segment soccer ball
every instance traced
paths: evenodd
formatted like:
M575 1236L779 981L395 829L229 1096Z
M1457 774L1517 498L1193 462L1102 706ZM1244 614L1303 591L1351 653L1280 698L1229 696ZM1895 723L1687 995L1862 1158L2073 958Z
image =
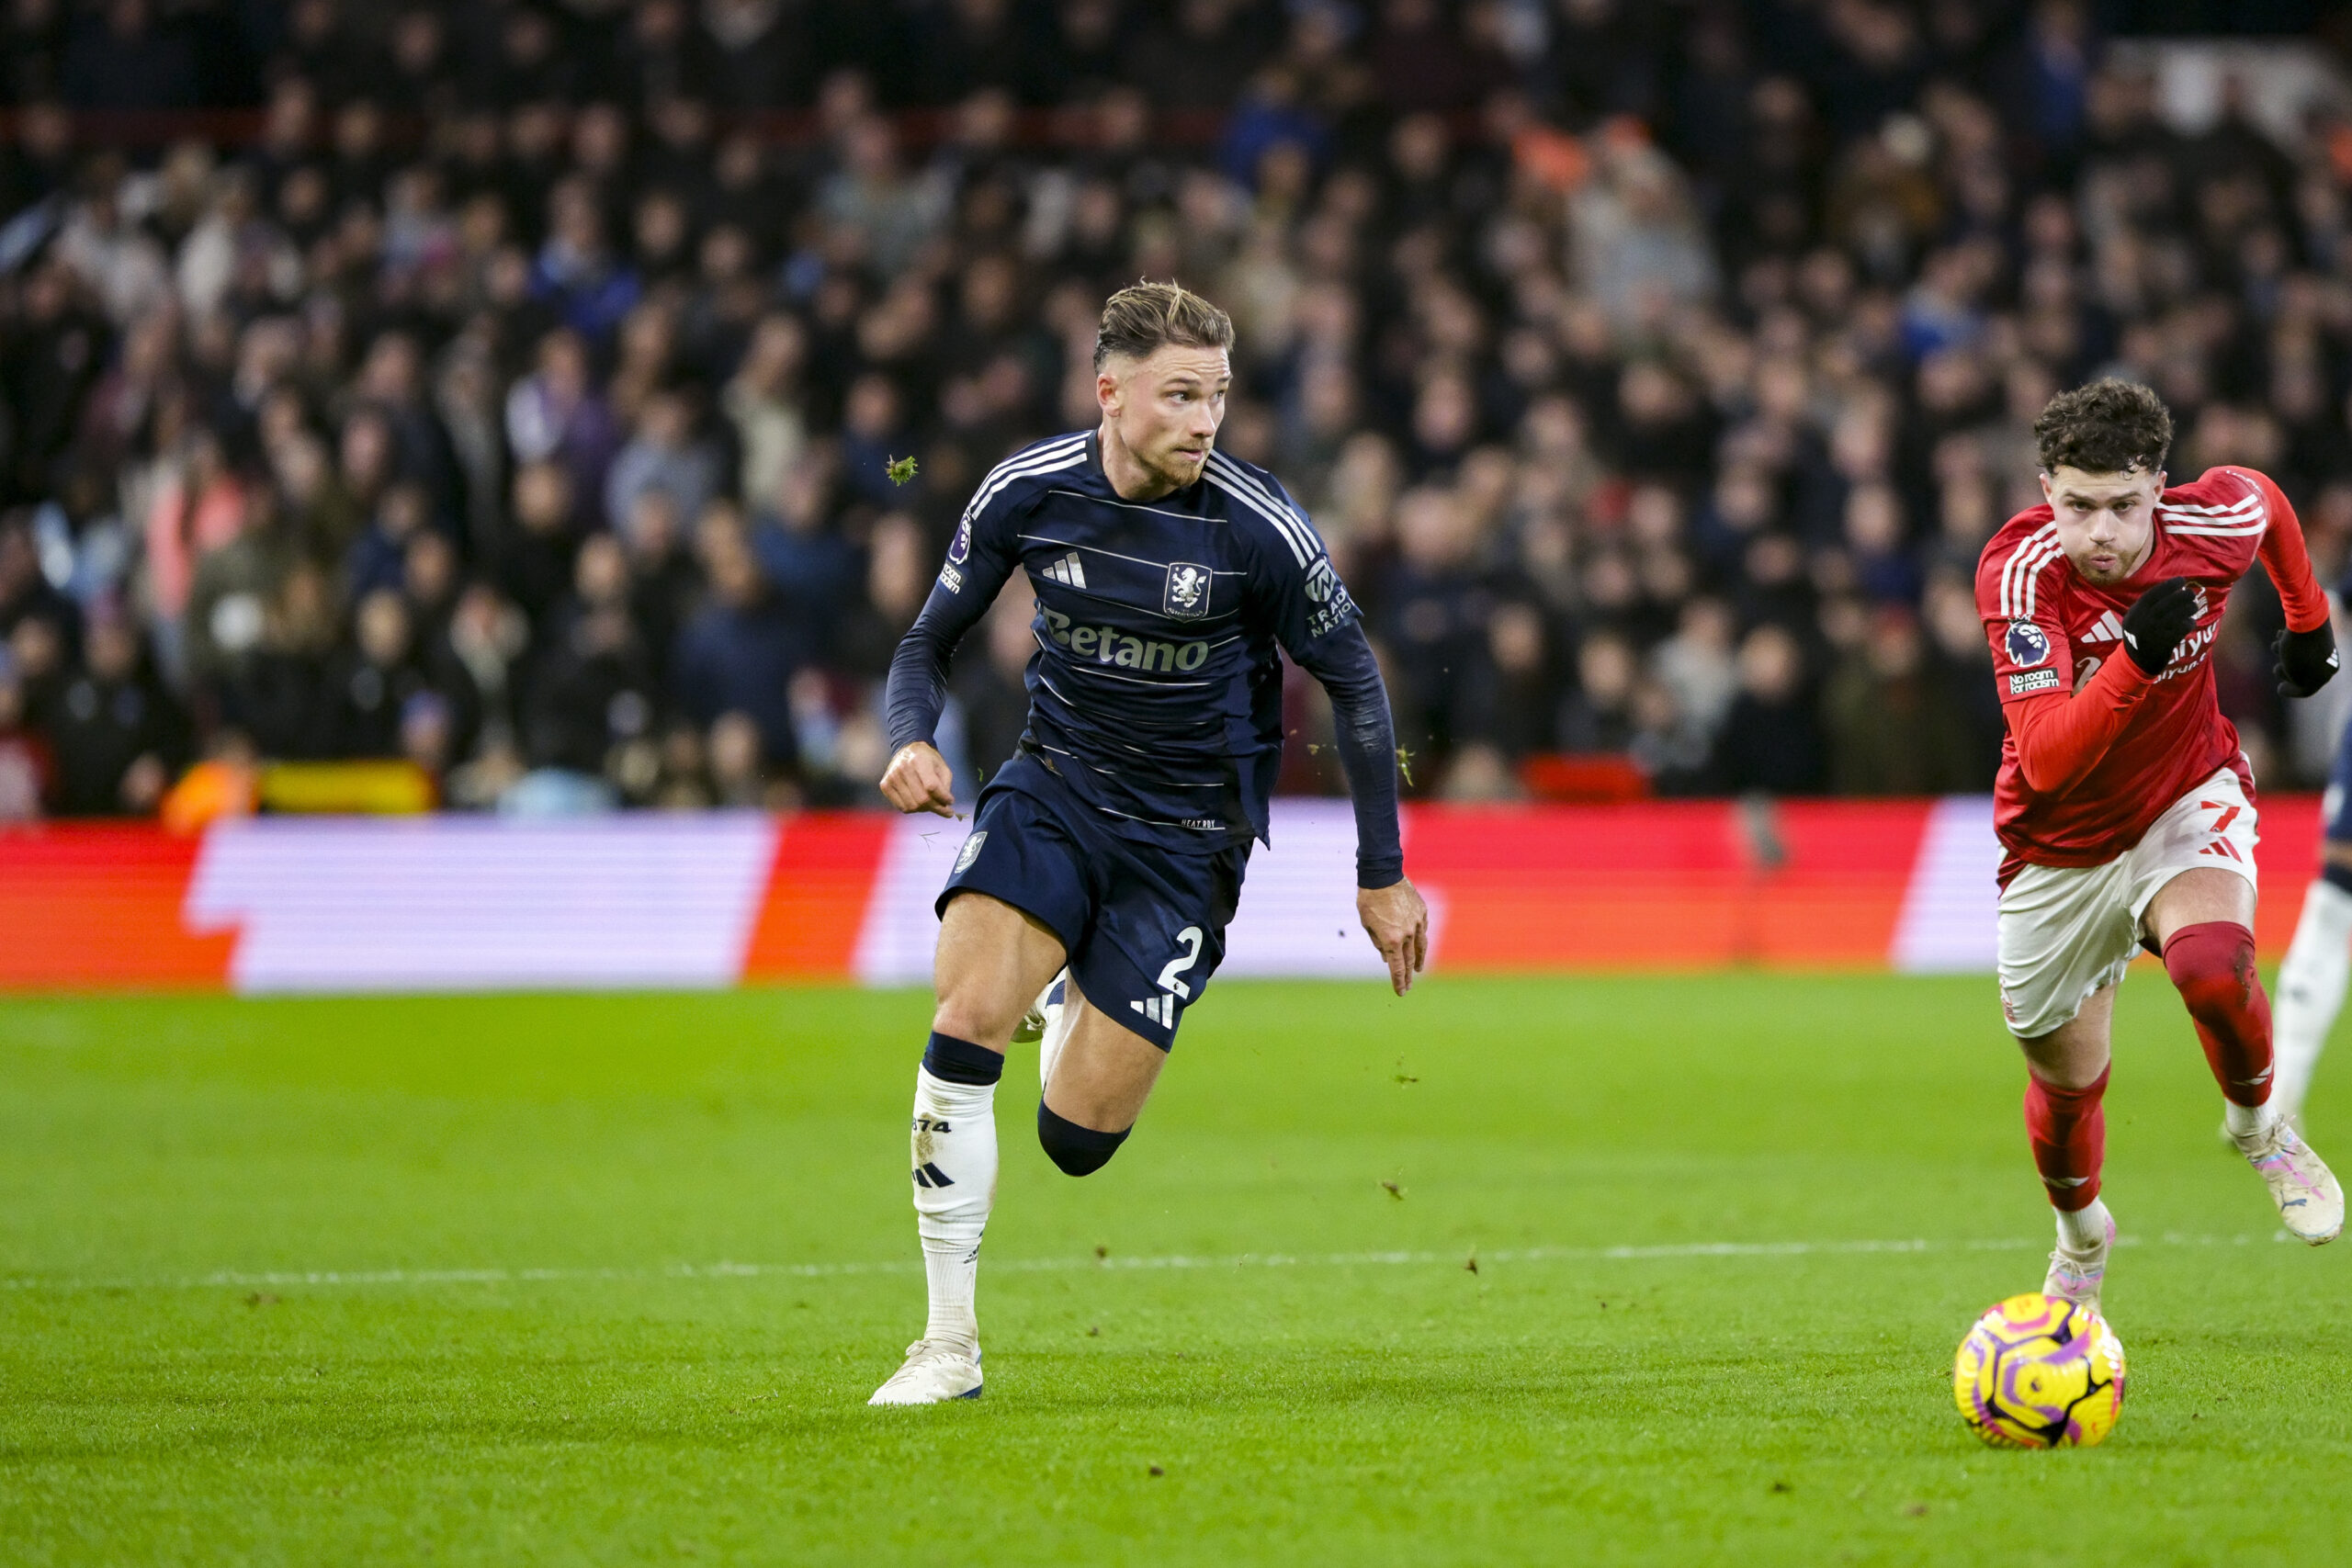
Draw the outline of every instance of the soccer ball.
M2035 1292L2014 1296L1985 1311L1959 1347L1954 1368L1954 1392L1961 1416L1973 1432L1990 1446L2040 1449L2094 1446L2109 1435L2120 1415L2126 1382L2123 1348L2110 1326L2087 1306Z

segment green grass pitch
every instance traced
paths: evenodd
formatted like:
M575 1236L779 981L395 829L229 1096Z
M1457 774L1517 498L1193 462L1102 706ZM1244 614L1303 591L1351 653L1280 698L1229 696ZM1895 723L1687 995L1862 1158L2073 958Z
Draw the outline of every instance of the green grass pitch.
M1955 1419L1950 1355L1977 1310L2039 1281L2049 1229L2018 1125L2019 1071L1986 980L1738 976L1430 982L1400 1003L1372 985L1221 983L1193 1017L1139 1133L1100 1176L1062 1179L1034 1145L1035 1051L1017 1047L999 1104L1006 1161L979 1295L989 1381L982 1402L912 1412L865 1407L922 1317L903 1153L925 997L821 990L593 998L11 1000L0 1009L0 1560L12 1564L187 1562L1363 1563L2342 1562L2352 1531L2352 1250L2284 1245L2257 1179L2215 1137L2219 1105L2187 1022L2160 976L2140 974L2123 990L2108 1191L2125 1231L2107 1301L2131 1359L2124 1420L2104 1449L2058 1454L1987 1451ZM2326 1066L2310 1119L2323 1151L2352 1135L2352 1053Z

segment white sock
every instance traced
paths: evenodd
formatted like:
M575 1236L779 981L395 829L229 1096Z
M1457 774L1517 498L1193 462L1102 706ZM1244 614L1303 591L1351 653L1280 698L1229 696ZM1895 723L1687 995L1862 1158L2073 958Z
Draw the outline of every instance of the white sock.
M2096 1199L2078 1211L2054 1211L2059 1246L2070 1251L2080 1253L2105 1244L2109 1215L2102 1199Z
M913 1195L929 1288L929 1314L923 1339L978 1347L975 1304L978 1257L998 1180L999 1149L993 1117L994 1084L970 1085L944 1081L919 1066L912 1123Z
M2345 998L2348 979L2352 979L2352 895L2323 878L2310 884L2294 938L2280 968L2274 1020L2274 1088L2272 1101L2284 1116L2299 1113L2319 1057Z
M1040 1041L1040 1093L1050 1084L1056 1064L1073 1030L1078 1012L1076 987L1066 972L1057 981L1062 987L1062 1000L1048 1004L1045 1009L1046 1027Z
M2243 1143L2260 1134L2278 1114L2277 1098L2275 1090L2272 1099L2260 1106L2245 1106L2224 1100L2224 1127L2233 1138Z

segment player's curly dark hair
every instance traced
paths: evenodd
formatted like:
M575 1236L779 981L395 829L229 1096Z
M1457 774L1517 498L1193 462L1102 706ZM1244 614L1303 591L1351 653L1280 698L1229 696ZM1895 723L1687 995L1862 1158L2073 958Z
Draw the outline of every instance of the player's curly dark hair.
M2089 473L2158 472L2164 468L2174 433L2168 410L2154 391L2136 383L2109 377L2053 397L2038 416L2033 426L2041 466L2048 473L2064 465Z
M1109 298L1101 318L1093 362L1098 373L1113 354L1142 358L1166 344L1203 348L1230 348L1234 340L1234 326L1226 312L1180 284L1144 281L1122 288Z

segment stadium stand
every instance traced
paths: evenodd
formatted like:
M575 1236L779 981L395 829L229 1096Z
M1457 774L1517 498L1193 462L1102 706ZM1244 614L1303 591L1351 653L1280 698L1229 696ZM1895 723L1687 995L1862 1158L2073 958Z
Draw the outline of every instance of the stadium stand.
M2240 78L2193 132L2160 115L2156 67L2066 0L1637 5L1628 0L725 0L496 5L17 0L0 27L0 818L153 813L197 763L188 801L393 801L550 815L646 806L879 806L878 682L977 476L1023 441L1093 422L1091 330L1104 294L1136 276L1180 276L1236 315L1238 386L1221 444L1281 473L1329 537L1385 658L1414 794L1457 799L1709 794L1929 795L1988 787L2001 731L1968 577L1983 540L2035 493L2028 423L2052 389L2105 372L2155 385L2179 420L2175 473L2245 460L2280 478L2331 580L2352 534L2352 122L2326 96L2261 122ZM944 746L967 786L1009 753L1021 725L1027 607L1018 583L959 660ZM2245 592L2217 657L2222 695L2266 777L2312 779L2326 750L2287 730L2267 673L2275 602ZM1336 793L1312 682L1296 680L1286 790ZM428 785L287 773L277 765L390 761Z

